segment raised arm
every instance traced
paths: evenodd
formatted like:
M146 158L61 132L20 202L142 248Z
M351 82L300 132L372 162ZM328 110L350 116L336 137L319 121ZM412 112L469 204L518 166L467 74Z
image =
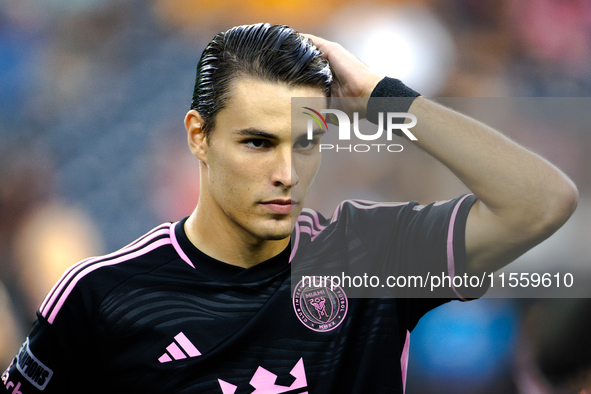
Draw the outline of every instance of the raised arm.
M466 226L467 269L469 273L488 272L499 269L548 237L564 224L576 208L578 200L577 188L569 178L556 167L546 160L511 140L499 132L469 117L461 114L423 97L418 96L407 111L417 116L418 122L411 132L419 139L413 143L448 167L478 198L469 214ZM358 59L340 45L311 35L305 35L316 44L330 62L335 78L333 85L333 95L343 97L369 97L382 77L374 73ZM366 103L357 108L348 108L364 114Z

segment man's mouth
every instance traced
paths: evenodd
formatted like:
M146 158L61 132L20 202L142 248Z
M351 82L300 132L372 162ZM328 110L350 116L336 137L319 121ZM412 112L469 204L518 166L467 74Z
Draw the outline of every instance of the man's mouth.
M292 207L298 202L290 199L272 199L274 200L268 200L260 203L275 214L284 215L290 214Z

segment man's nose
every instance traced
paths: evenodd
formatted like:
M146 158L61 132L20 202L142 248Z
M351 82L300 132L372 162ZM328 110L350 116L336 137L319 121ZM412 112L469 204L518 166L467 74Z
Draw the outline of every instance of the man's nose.
M291 149L283 149L285 150L278 151L276 160L274 164L274 168L272 172L273 181L274 185L283 187L290 188L294 186L298 183L299 179L297 173L293 164L292 155Z

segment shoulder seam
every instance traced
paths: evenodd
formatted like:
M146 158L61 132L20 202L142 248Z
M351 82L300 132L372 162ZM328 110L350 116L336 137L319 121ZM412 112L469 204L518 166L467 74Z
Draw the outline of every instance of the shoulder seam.
M376 202L367 200L353 199L349 199L342 201L334 212L331 219L331 223L337 221L343 208L347 204L351 204L355 209L365 210L374 209L382 207L391 207L402 206L410 204L410 202Z

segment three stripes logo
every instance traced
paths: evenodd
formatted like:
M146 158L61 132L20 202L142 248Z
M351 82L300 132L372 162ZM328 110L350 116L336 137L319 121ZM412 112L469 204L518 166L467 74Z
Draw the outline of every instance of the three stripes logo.
M181 332L174 337L174 341L166 348L166 352L157 360L161 363L169 362L173 360L179 360L194 357L200 356L201 352L193 345L183 332Z

